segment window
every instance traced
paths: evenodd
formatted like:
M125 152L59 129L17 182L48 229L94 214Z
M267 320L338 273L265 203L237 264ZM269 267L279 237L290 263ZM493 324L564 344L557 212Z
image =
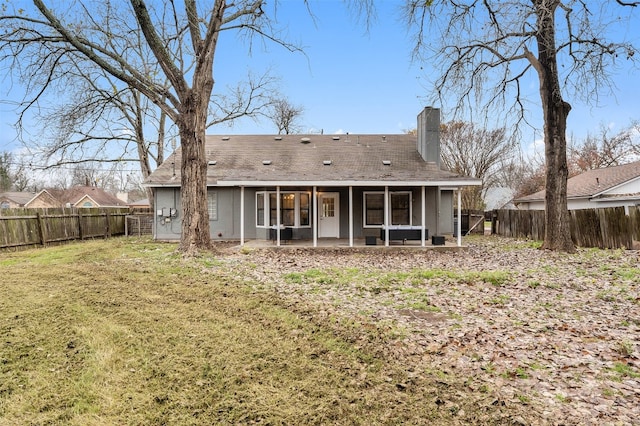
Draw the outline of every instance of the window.
M379 226L384 224L384 193L368 193L364 192L365 220L365 226Z
M389 220L391 225L411 225L411 192L390 192L389 195L390 200L389 204L390 214ZM384 210L384 193L380 192L364 192L364 227L378 227L384 224L385 217Z
M293 192L289 191L280 193L280 222L283 226L290 227L306 227L310 226L310 194L305 192ZM276 192L256 192L256 226L260 227L267 226L275 226L277 222L278 209L277 196Z
M308 193L300 193L300 226L310 226L310 197Z
M411 225L411 212L410 208L411 202L410 197L410 193L406 192L401 193L390 193L391 203L391 224L396 225Z
M285 193L281 195L281 199L280 203L281 211L281 223L285 226L295 226L295 211L296 213L295 204L295 198L296 198L294 193Z
M256 196L256 209L257 213L256 218L257 218L256 225L259 226L264 226L265 222L264 211L265 213L265 194L263 193L257 193Z
M218 220L217 199L217 192L215 191L209 191L207 195L207 202L208 206L209 220Z

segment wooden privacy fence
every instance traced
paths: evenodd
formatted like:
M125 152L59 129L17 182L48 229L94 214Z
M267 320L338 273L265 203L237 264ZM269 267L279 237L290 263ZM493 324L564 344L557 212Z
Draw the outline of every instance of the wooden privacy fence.
M28 209L21 208L17 209L0 209L0 249L13 247L37 245L43 246L52 243L91 238L103 238L125 234L125 218L129 212L129 208L62 208Z
M634 242L640 240L640 207L628 207L628 215L624 207L576 210L570 210L570 224L572 238L575 244L581 247L616 248L630 248L634 246ZM492 233L506 237L527 238L538 240L544 240L544 210L497 210L492 213Z

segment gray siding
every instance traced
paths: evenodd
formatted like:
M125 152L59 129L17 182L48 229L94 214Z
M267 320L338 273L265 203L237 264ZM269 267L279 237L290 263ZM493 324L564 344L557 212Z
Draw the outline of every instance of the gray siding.
M240 188L208 188L209 197L215 195L215 214L210 217L211 239L216 240L240 240ZM182 214L180 207L180 188L155 188L155 212L154 235L157 240L176 240L180 238ZM454 233L453 224L454 201L453 191L449 190L440 191L439 213L437 210L438 204L437 196L439 188L427 187L425 191L426 195L426 226L430 235ZM245 239L268 239L268 228L256 228L256 192L266 190L273 191L275 188L245 188L244 199L245 203L244 216L245 227L244 234ZM363 228L364 215L363 210L364 192L377 191L384 191L384 187L357 188L353 187L353 214L354 238L379 235L379 229ZM349 188L319 188L318 192L336 192L340 194L340 238L349 238ZM422 214L421 188L390 188L390 191L412 191L412 225L417 226L421 225ZM294 239L313 239L313 228L300 228L292 230ZM156 213L165 209L176 209L176 217L164 217ZM292 190L311 190L311 188L288 188ZM435 227L439 216L439 228ZM311 212L311 222L315 215ZM284 187L281 192L287 192Z

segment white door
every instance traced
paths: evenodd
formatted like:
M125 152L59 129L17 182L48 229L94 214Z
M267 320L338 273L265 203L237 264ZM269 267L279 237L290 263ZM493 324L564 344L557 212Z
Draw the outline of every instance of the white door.
M339 193L323 193L319 195L318 209L319 208L318 216L319 218L318 231L318 236L322 238L339 238Z

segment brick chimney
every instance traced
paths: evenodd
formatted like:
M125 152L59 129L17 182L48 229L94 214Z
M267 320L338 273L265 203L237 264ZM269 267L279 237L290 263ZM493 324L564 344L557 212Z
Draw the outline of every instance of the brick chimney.
M441 163L440 150L440 109L431 107L426 107L417 115L417 149L425 162L435 163L439 168Z

